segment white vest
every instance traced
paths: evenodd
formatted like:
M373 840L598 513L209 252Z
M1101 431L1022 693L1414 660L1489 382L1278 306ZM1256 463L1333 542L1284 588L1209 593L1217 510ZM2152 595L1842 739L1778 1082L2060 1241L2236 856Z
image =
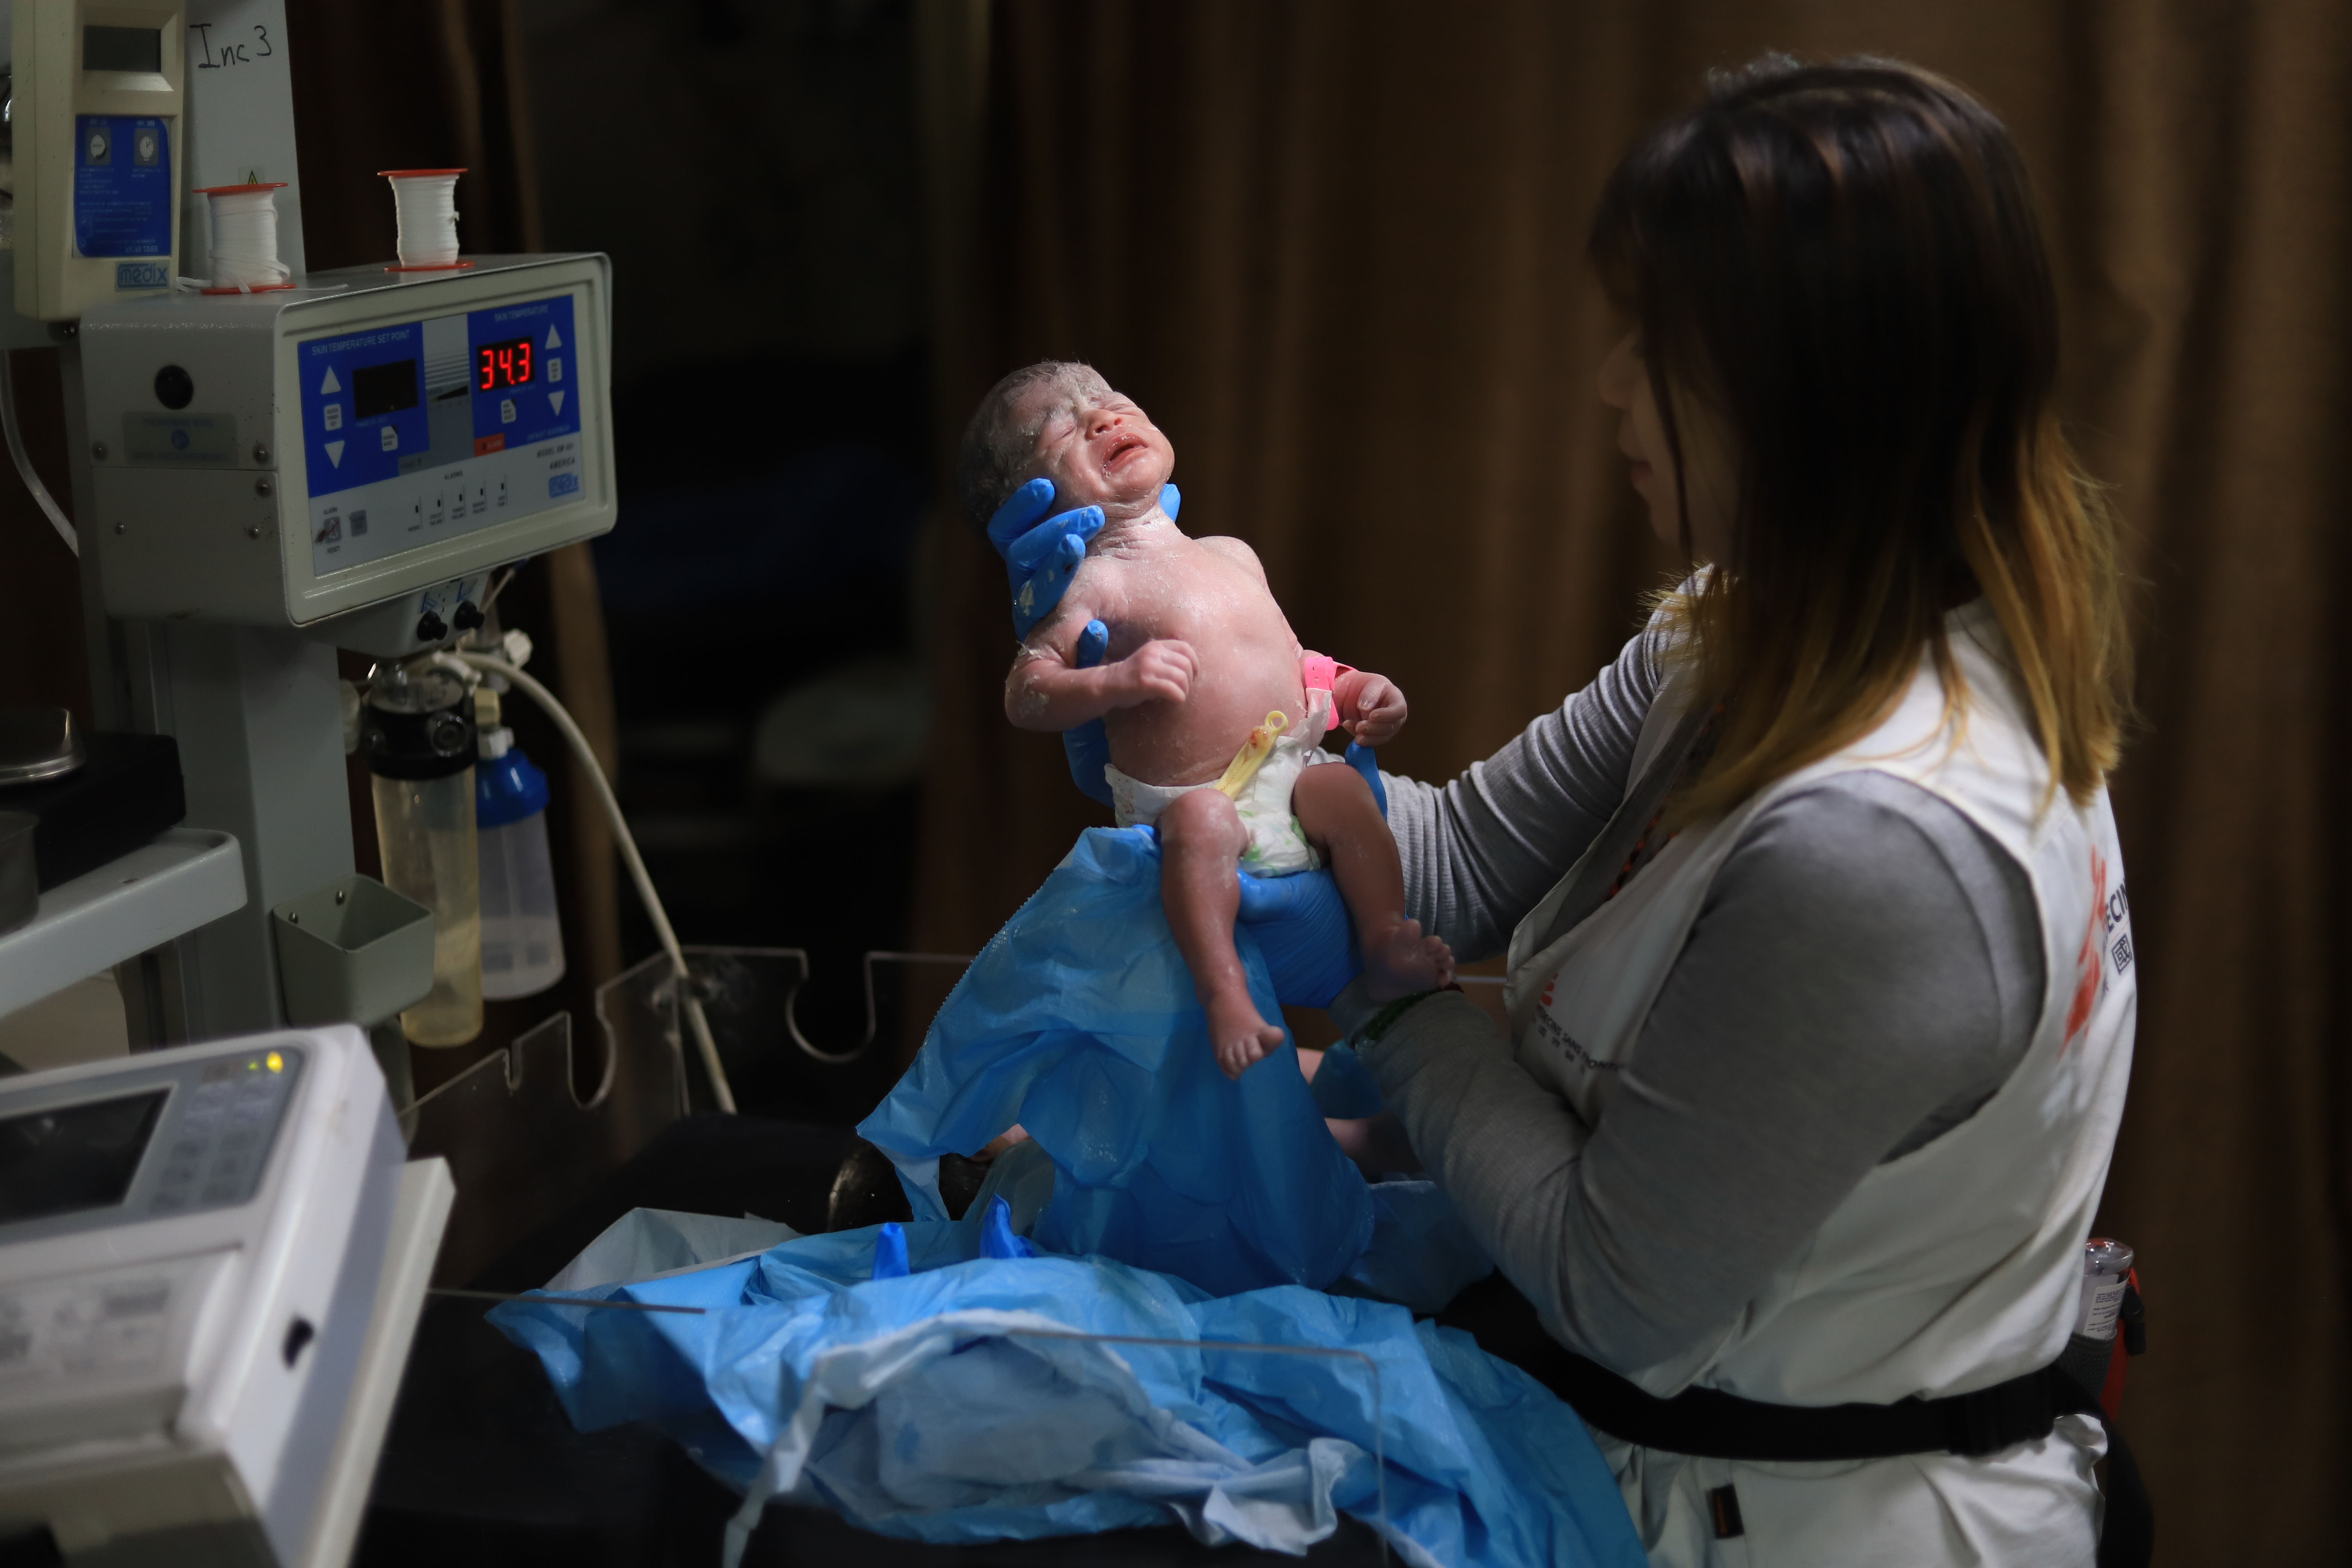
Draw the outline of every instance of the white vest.
M1750 819L1780 798L1835 773L1870 768L1912 782L1962 813L2028 873L2042 930L2047 984L2032 1045L2001 1089L1969 1118L1918 1149L1874 1168L1718 1339L1632 1377L1660 1396L1696 1384L1772 1404L1816 1405L1963 1394L2038 1369L2056 1359L2073 1326L2085 1240L2103 1186L2125 1096L2136 1013L2136 980L2121 857L2105 792L2076 809L2063 792L2044 802L2050 773L2003 665L2007 642L1981 600L1947 618L1950 647L1968 689L1958 717L1948 722L1943 688L1927 656L1897 708L1867 737L1767 788L1717 822L1685 829L1611 900L1542 948L1576 869L1519 925L1511 946L1506 994L1519 1062L1595 1125L1718 870ZM2105 1444L2090 1422L2068 1421L2054 1438L2008 1455L2067 1496L2037 1488L2056 1510L2026 1534L2040 1544L2015 1556L1999 1544L2042 1505L1998 1494L2027 1476L1995 1477L2005 1462L1933 1457L1832 1466L1695 1462L1607 1444L1657 1563L1730 1561L1702 1530L1702 1490L1736 1479L1748 1529L1739 1563L1905 1562L1902 1494L1916 1493L1925 1541L1938 1540L1936 1510L1970 1537L1956 1486L1990 1507L1983 1544L1949 1561L2060 1563L2077 1555L2045 1533L2072 1518L2080 1535L2089 1461ZM1671 679L1646 720L1629 777L1643 778L1683 718Z

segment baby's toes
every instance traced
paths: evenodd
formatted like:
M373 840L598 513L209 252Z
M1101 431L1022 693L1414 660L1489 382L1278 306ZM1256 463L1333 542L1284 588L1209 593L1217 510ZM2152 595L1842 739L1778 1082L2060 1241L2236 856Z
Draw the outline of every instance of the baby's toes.
M1441 939L1423 934L1417 922L1408 921L1396 932L1389 946L1391 963L1418 978L1433 973L1441 958L1450 960L1450 952Z
M1392 1000L1435 985L1434 967L1417 922L1406 921L1375 942L1367 943L1364 953L1367 986L1371 1000L1379 1003Z
M1235 1065L1231 1070L1232 1076L1238 1079L1244 1071L1264 1059L1278 1047L1282 1037L1279 1030L1270 1027L1237 1043L1234 1054Z
M1281 1040L1280 1030L1260 1027L1231 1037L1218 1047L1216 1054L1220 1067L1229 1079L1238 1080L1246 1070L1268 1055ZM1265 1037L1272 1035L1271 1044Z

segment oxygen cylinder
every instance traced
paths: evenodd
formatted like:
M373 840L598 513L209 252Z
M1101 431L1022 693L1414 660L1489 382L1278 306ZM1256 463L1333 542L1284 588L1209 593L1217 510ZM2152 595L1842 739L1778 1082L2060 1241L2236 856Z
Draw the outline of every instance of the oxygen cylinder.
M401 1015L402 1030L412 1043L424 1047L457 1046L474 1040L484 1025L474 766L478 743L468 691L461 679L446 669L394 665L382 667L372 676L361 719L361 754L370 770L385 884L432 909L434 916L434 984L430 994Z
M534 995L553 986L566 972L545 816L550 789L545 776L514 743L512 731L503 725L482 731L475 777L475 796L480 871L481 984L485 997L502 1000Z

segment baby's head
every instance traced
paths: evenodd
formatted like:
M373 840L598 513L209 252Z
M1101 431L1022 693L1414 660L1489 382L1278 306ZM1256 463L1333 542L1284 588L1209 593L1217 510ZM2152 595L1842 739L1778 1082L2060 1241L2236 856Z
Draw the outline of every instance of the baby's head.
M1060 509L1099 504L1112 516L1139 514L1155 503L1174 466L1172 446L1133 402L1113 390L1090 365L1049 360L1005 375L982 399L963 437L958 468L959 498L974 522L984 527L991 516L1024 481L1041 476L1054 482Z

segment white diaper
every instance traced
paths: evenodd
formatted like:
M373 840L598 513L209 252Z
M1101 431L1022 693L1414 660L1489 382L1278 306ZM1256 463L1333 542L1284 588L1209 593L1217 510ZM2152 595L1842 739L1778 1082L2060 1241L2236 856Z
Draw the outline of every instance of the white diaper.
M1319 745L1331 725L1331 692L1320 689L1309 690L1307 713L1283 733L1234 802L1249 838L1240 860L1241 868L1256 877L1282 877L1317 868L1321 863L1291 809L1295 781L1307 767L1345 760ZM1108 763L1104 773L1112 789L1118 823L1121 827L1153 824L1174 799L1197 790L1216 788L1215 782L1171 786L1153 785L1132 778Z

